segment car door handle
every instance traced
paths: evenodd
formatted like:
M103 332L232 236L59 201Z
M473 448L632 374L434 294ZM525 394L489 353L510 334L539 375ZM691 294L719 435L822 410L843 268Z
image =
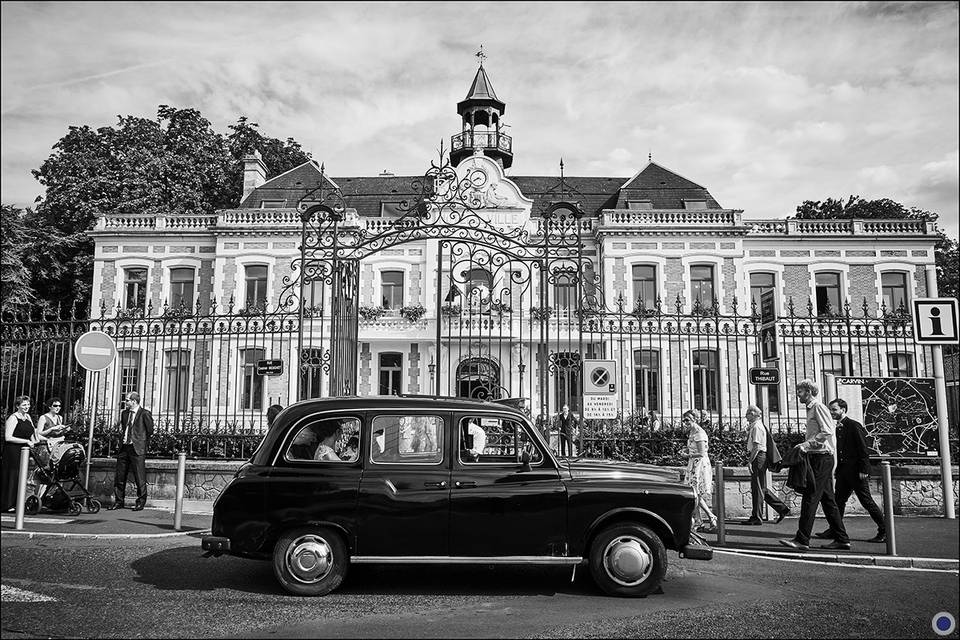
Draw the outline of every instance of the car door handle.
M475 481L458 481L454 484L456 488L471 487L476 487L477 485Z
M424 482L424 487L431 489L441 489L446 487L447 485L445 481L438 482Z

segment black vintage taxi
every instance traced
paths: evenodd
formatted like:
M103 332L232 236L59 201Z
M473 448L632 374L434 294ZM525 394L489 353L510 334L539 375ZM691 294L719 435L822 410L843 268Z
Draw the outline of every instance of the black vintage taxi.
M657 588L667 569L667 548L691 559L711 560L713 550L690 531L694 502L692 489L675 481L673 472L653 466L594 460L557 458L523 412L497 403L428 397L349 397L303 401L289 406L277 418L254 455L225 487L215 502L211 533L201 540L207 555L232 555L272 560L275 575L285 590L298 595L324 595L339 587L351 563L457 563L587 565L595 582L606 594L641 597Z

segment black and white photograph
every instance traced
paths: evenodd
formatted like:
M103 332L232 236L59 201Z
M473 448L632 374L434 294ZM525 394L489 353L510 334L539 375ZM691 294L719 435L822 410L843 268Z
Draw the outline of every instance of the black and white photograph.
M0 1L0 400L4 425L0 471L0 638L956 638L960 603L960 450L960 2L38 2Z

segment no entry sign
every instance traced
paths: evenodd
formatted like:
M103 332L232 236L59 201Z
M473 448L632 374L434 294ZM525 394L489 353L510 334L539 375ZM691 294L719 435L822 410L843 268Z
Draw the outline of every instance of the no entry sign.
M117 350L113 339L108 335L100 331L89 331L80 336L74 346L74 355L79 365L89 371L100 371L107 368L117 356Z

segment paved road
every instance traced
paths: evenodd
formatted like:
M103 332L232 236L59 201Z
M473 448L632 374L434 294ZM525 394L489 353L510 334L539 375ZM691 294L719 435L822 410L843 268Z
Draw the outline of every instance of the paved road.
M225 636L326 637L934 637L929 621L938 610L958 614L957 573L906 571L787 562L720 555L710 563L679 560L674 553L662 594L638 600L602 597L582 575L571 585L568 570L534 568L354 567L341 590L324 598L298 598L285 595L277 586L268 563L231 558L203 559L196 538L110 541L4 538L2 545L2 637L221 637Z

